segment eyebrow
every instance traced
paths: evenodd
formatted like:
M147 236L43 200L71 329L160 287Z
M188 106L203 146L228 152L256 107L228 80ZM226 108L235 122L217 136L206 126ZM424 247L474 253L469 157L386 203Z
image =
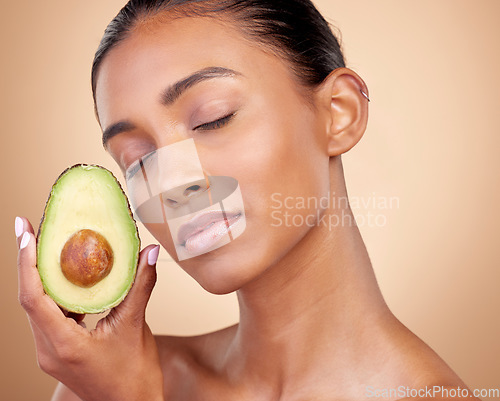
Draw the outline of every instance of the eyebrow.
M180 80L163 90L160 96L160 100L161 104L168 106L174 103L184 92L200 82L216 78L232 77L242 75L242 74L234 70L222 67L207 67L192 74ZM121 121L112 125L105 130L104 129L102 140L103 146L106 147L107 142L113 137L121 133L130 131L136 128L132 123L125 121Z
M198 71L187 77L175 83L164 90L161 95L161 103L165 105L170 105L176 101L184 92L193 86L203 81L215 78L232 77L241 74L231 69L220 67L209 67Z
M103 146L106 147L107 142L113 137L121 133L131 131L136 128L133 124L127 121L121 121L117 123L112 125L106 129L103 133L102 142Z

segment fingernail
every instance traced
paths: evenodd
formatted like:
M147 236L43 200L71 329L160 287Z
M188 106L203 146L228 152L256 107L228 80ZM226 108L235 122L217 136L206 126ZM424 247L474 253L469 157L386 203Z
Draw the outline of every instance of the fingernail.
M23 233L24 229L24 225L23 221L20 217L16 217L15 220L15 230L16 238L19 238Z
M149 251L148 256L148 264L151 266L155 265L157 261L159 254L160 247L158 244L156 247Z
M30 240L30 234L28 232L24 232L20 245L20 249L22 250L23 249L27 246Z

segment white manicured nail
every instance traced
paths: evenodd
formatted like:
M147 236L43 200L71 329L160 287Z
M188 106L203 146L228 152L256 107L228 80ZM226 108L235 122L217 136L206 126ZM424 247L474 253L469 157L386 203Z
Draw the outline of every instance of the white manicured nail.
M21 240L20 247L21 250L25 248L28 244L30 240L30 234L28 232L24 232L24 233Z
M160 247L158 244L156 247L149 251L148 256L148 264L151 266L155 265L157 261L159 254Z
M23 233L24 229L24 225L23 221L20 217L16 217L15 220L15 230L16 238L19 238Z

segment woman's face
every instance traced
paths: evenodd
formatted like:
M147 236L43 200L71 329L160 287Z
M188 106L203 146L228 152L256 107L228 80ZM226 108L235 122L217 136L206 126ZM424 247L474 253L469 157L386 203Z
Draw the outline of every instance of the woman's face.
M243 234L228 244L210 252L179 262L181 266L207 290L214 293L226 293L240 288L280 261L315 226L285 221L285 211L301 223L300 216L314 214L316 209L294 207L296 199L327 196L330 187L326 127L322 112L305 99L286 62L253 44L232 26L206 18L182 18L166 22L151 22L138 28L107 55L100 68L96 90L97 109L103 132L114 126L112 134L104 145L123 171L143 155L182 140L193 138L203 168L214 176L231 176L239 182L245 208L246 228ZM145 224L172 256L176 256L166 224ZM167 100L162 96L169 87L201 71L211 71L210 75L202 74ZM290 209L277 202L288 197Z

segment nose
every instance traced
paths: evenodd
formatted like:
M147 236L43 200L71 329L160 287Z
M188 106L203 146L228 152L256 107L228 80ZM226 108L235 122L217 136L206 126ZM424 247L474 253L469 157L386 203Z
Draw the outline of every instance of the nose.
M157 150L157 171L155 183L157 188L155 192L161 194L163 202L168 206L173 207L177 207L186 203L193 197L202 193L209 188L209 182L202 167L193 139L192 138L173 143Z
M194 182L187 183L163 192L162 197L163 203L167 206L174 208L181 206L189 202L192 198L197 196L201 194L206 191L209 187L209 182L207 178L202 180L198 180Z

